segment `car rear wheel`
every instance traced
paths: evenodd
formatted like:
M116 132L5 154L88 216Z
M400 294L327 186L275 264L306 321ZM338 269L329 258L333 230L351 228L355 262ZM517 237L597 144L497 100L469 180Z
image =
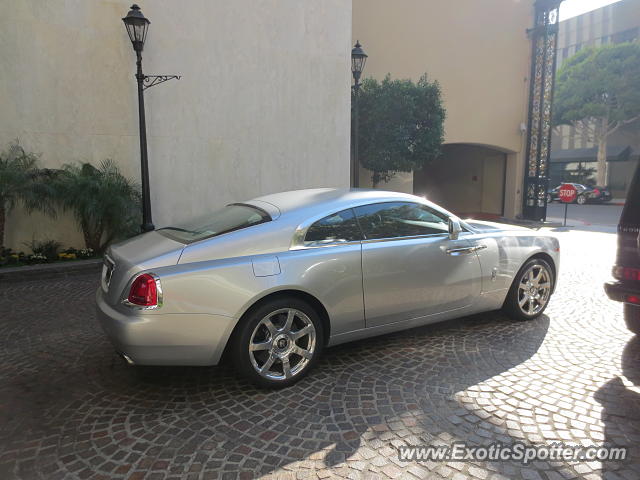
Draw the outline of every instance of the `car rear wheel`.
M552 294L554 283L553 269L546 261L540 258L533 258L526 262L516 275L506 299L503 308L509 315L518 320L530 320L539 317L545 310Z
M586 203L587 199L584 195L578 195L577 199L576 200L577 204L582 205L583 205Z
M280 388L292 385L305 376L313 367L320 356L324 341L322 323L316 311L304 301L292 297L272 300L265 303L252 310L244 317L234 340L232 355L237 369L247 378L259 387Z

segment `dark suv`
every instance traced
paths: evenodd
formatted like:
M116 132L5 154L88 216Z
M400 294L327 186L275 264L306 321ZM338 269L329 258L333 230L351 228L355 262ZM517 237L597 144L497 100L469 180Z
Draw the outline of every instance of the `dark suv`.
M605 283L605 290L608 296L613 300L624 302L624 314L627 327L636 334L640 334L640 164L636 170L618 226L618 247L616 263L613 269L613 275L616 281Z

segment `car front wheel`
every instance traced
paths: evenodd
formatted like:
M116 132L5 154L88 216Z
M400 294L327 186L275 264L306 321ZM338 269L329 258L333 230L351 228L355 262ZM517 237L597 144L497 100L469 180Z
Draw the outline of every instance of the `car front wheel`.
M280 388L292 385L304 377L313 367L320 356L324 341L322 323L318 314L310 305L299 299L293 298L281 298L269 301L250 311L242 320L234 340L232 354L236 368L247 378L259 387Z
M553 271L550 265L544 260L540 258L533 258L526 262L515 277L504 304L503 309L512 317L519 320L530 320L539 317L545 311L551 296L555 279L554 280Z
M585 204L587 200L585 196L583 195L579 195L576 200L577 204L582 205L584 205Z

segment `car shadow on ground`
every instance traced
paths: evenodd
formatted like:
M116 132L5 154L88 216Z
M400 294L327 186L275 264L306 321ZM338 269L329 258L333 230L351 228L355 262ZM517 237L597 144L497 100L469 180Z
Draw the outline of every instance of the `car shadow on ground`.
M640 457L640 394L637 389L640 385L640 338L637 334L626 344L621 357L622 377L618 376L614 377L600 388L595 395L596 400L602 405L602 421L605 427L603 444L608 446L629 448L628 459L624 462L614 460L602 462L602 478L621 478L615 474L624 466L634 468L638 479L640 475L640 465L631 463Z
M49 448L49 453L21 463L6 462L2 467L7 479L15 474L28 478L48 469L70 475L89 470L113 478L126 474L113 468L123 463L133 470L150 471L159 465L170 474L207 471L267 474L296 462L316 461L328 468L340 468L345 461L358 459L375 463L398 457L393 448L403 444L426 444L457 440L488 444L487 414L480 416L462 406L457 394L524 363L539 350L549 327L549 318L545 316L531 322L515 322L499 312L467 317L327 349L317 368L298 384L283 390L260 390L238 378L230 367L128 367L116 356L93 321L70 332L48 332L48 337L31 345L31 354L43 357L41 366L16 376L4 389L3 398L20 398L4 409L3 449L5 453L31 448ZM497 463L494 470L511 476L514 466ZM69 362L69 347L77 349L77 358ZM511 437L501 430L502 440L508 442Z

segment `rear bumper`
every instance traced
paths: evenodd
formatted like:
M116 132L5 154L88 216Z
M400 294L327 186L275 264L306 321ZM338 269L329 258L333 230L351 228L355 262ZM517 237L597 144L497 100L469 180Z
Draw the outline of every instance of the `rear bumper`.
M622 282L608 282L604 284L605 291L610 299L616 301L624 302L624 318L627 328L631 331L637 334L640 334L640 306L638 305L625 302L628 295L640 296L640 288L621 283Z
M640 288L632 286L619 282L608 282L604 284L604 288L607 295L611 300L622 302L625 302L628 295L633 295L640 296Z
M102 327L117 351L130 359L134 364L145 365L215 365L219 362L229 337L236 323L236 319L219 315L199 314L146 313L134 310L129 315L115 309L105 302L102 289L100 287L96 294L96 314Z

